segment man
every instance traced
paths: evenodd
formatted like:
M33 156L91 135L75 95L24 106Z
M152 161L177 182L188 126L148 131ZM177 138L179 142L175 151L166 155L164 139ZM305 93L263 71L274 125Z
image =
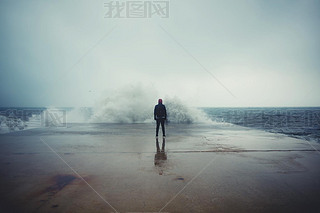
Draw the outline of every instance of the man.
M154 111L154 118L156 121L156 137L158 137L159 128L160 124L162 129L163 137L165 137L165 130L164 123L167 117L166 109L165 105L162 104L162 99L159 99L158 101L158 105L155 106Z

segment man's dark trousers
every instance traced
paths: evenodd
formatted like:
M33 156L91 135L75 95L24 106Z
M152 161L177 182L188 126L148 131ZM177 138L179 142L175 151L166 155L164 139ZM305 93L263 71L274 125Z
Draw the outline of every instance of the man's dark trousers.
M161 125L163 136L165 136L165 129L164 125L165 119L157 119L156 122L157 122L156 127L156 136L158 136L159 129L160 123Z

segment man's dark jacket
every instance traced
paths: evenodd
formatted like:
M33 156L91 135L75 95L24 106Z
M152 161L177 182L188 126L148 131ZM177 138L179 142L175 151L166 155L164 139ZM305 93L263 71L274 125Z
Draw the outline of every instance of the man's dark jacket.
M160 119L164 119L164 121L167 117L167 114L165 105L164 105L160 103L159 104L155 106L154 111L154 118L155 120Z

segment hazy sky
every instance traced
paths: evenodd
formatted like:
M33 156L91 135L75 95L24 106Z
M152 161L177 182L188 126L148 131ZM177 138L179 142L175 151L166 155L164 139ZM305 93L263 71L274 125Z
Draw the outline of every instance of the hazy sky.
M304 0L299 1L291 0L286 1L260 0L245 1L239 0L228 1L198 0L170 0L170 18L161 18L155 14L152 18L129 19L109 18L104 17L109 9L103 6L107 1L12 1L1 0L0 5L0 45L1 49L0 60L0 106L91 106L109 92L130 85L141 85L147 89L152 87L157 90L159 97L178 97L194 106L320 106L320 1Z

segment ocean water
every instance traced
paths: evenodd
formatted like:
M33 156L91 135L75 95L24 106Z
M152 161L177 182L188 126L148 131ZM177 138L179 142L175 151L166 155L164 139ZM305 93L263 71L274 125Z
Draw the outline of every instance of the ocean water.
M320 142L320 107L305 107L295 108L291 107L289 108L202 108L203 111L214 121L222 123L231 123L233 124L262 130L275 133L279 133L287 135L291 137L299 138L307 140L312 141Z
M181 101L169 100L166 103L168 114L168 122L189 124L196 123L202 123L210 125L213 121L216 124L227 124L238 125L251 128L263 130L269 132L284 134L289 136L306 140L320 142L320 107L288 108L194 108L190 108L183 105ZM0 132L1 134L35 128L54 127L64 127L69 123L152 123L153 106L143 108L137 111L132 110L132 106L125 108L120 108L113 104L105 105L101 108L48 108L44 107L34 108L0 108Z

